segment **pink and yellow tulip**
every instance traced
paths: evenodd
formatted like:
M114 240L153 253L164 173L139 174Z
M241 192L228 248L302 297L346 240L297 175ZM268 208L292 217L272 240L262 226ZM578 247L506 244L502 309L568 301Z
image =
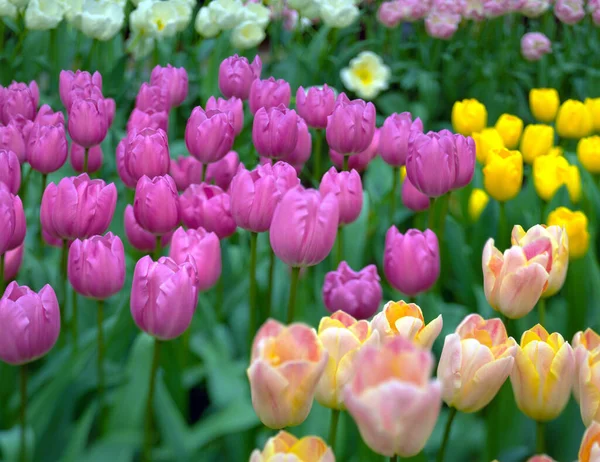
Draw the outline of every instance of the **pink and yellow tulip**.
M596 462L600 461L600 424L594 421L587 429L583 437L578 456L578 462Z
M575 354L576 372L575 376L574 393L575 398L579 402L581 414L584 425L588 426L594 421L600 421L600 394L598 390L600 389L600 336L593 330L589 328L582 332L575 333L572 344Z
M281 431L275 436L270 438L266 443L262 451L255 449L250 456L250 462L335 462L335 457L333 451L321 438L313 436L307 436L300 439L285 431Z

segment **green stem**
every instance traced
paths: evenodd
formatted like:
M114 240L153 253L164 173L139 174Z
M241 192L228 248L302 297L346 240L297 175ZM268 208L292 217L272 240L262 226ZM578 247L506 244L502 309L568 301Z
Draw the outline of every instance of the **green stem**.
M396 195L397 193L400 174L399 167L393 167L393 181L390 202L389 220L392 225L394 222L394 218L396 206Z
M1 254L0 257L0 296L1 298L4 293L5 289L5 254Z
M392 456L389 459L390 462L397 462L398 460L398 456L396 455Z
M336 269L342 260L343 256L343 228L341 225L338 229L337 237L336 242L336 258L335 262Z
M291 282L289 298L288 304L287 323L288 324L292 323L294 319L296 300L298 281L299 279L300 267L293 267L291 270Z
M20 391L21 395L20 412L20 422L21 426L20 439L20 462L27 462L26 447L26 418L27 396L27 365L25 364L20 367Z
M44 192L46 188L47 180L47 175L48 174L42 173L42 180L40 196L40 208ZM44 242L41 223L40 222L39 231L39 235L40 249L44 249Z
M499 217L499 223L497 239L498 241L497 246L501 249L505 249L506 245L505 240L506 242L507 228L507 221L505 209L505 202L499 202L499 208L500 212Z
M545 444L544 423L542 422L536 422L536 454L544 454L545 452Z
M203 183L205 179L206 171L207 167L205 163L201 163L201 178L200 176L201 183Z
M256 330L256 319L257 315L256 310L256 302L257 284L256 277L257 255L257 247L258 233L252 232L250 239L250 275L249 298L249 315L248 330L249 328L248 341L250 345L252 343L254 334Z
M449 414L445 429L441 447L437 458L437 462L443 462L445 453L450 436L452 424L457 412L456 408L450 408Z
M546 299L544 298L540 298L538 302L538 310L539 324L543 326L544 326L545 322L546 306Z
M322 148L323 134L321 130L316 130L315 138L314 159L314 169L313 176L316 182L319 183L321 176L321 166Z
M103 336L104 304L104 300L97 300L97 324L98 328L97 337L98 346L97 367L98 382L97 386L98 390L99 412L100 417L99 422L100 433L102 433L103 426L104 404L104 389L105 385L104 368L104 341Z
M157 261L158 261L161 256L162 250L161 240L161 236L156 236L156 242L154 254L154 260Z
M435 206L434 208L435 202L435 198L430 198L430 203L428 211L428 229L432 230L433 231L435 227Z
M76 352L78 348L78 300L77 293L73 287L72 292L72 308L71 323L73 346L73 352Z
M349 169L349 157L348 155L344 155L343 158L343 171L348 171Z
M449 207L450 195L452 193L448 193L442 197L442 207L439 219L439 229L437 233L438 240L440 246L442 246L445 230L446 217L448 212Z
M84 150L83 170L83 173L87 173L88 171L88 162L89 152L89 148L86 147Z
M336 409L332 409L330 424L328 444L335 453L335 446L337 434L338 423L340 415L340 411Z
M224 284L224 280L222 275L217 282L216 287L216 302L215 311L217 320L220 322L223 320L223 306Z
M30 166L27 173L24 177L23 181L21 183L19 191L19 195L23 203L24 208L26 205L26 194L28 190L28 186L29 182L33 169ZM23 164L22 169L26 168Z
M142 460L145 462L151 462L151 454L153 443L153 406L155 386L157 371L159 366L160 344L160 340L156 339L154 341L153 357L149 380L149 387L146 410L144 441L143 456Z
M268 286L268 294L265 307L265 317L264 315L265 320L271 316L272 298L273 287L274 271L276 262L275 259L275 255L272 249L269 246L269 263Z
M62 298L62 302L63 310L66 305L67 299L67 276L68 254L69 249L68 246L69 243L67 239L63 239L62 243L61 258L61 275L62 292L61 294Z
M88 54L84 63L83 69L85 70L89 70L94 52L97 44L97 40L96 39L92 39L92 43L88 52Z

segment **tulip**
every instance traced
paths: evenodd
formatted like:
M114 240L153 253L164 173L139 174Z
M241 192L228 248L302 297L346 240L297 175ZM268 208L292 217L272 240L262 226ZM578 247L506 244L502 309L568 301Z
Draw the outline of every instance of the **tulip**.
M252 133L252 139L257 152L261 156L273 158L280 158L291 154L296 147L298 140L298 117L294 111L281 105L276 107L267 108L261 108L256 112L253 124Z
M316 265L325 259L333 247L335 241L339 220L339 206L337 198L332 194L322 196L318 191L310 189L306 190L301 187L297 187L289 190L282 198L274 213L270 228L270 242L275 255L287 265L293 267L303 267Z
M372 100L378 96L381 92L388 89L391 75L391 70L380 56L371 51L361 51L358 55L350 60L348 67L341 69L340 74L340 78L344 86L348 89L354 92L357 96L366 100Z
M323 406L336 410L345 410L342 394L344 388L349 382L355 372L357 354L364 345L379 345L379 336L377 332L372 332L369 322L365 320L358 320L343 311L336 311L329 317L323 317L319 323L318 336L325 350L330 355L323 374L317 386L316 393L316 400Z
M544 55L552 53L552 44L549 38L541 32L530 32L523 35L521 39L521 53L527 61L538 61L543 58Z
M63 113L59 111L54 112L48 104L44 104L39 110L34 120L35 123L39 123L41 125L51 125L64 124L65 122Z
M278 162L273 165L258 165L254 171L241 170L234 178L231 184L231 213L236 225L255 233L268 231L271 224L276 207L287 191L298 186L300 182L293 167L284 162Z
M26 218L21 199L16 195L12 195L14 215L14 229L10 238L7 245L7 250L13 250L22 245L24 241L26 233Z
M116 164L117 172L120 178L126 187L131 189L135 189L137 182L132 176L127 168L125 155L128 142L128 138L123 138L117 145L115 154L116 160ZM133 156L130 156L130 159L133 159Z
M141 251L148 252L155 251L157 244L156 236L142 228L136 220L133 207L132 205L127 205L124 214L124 225L125 233L130 244L135 248ZM167 233L161 237L161 247L165 247L170 241L173 233Z
M187 96L188 92L188 77L187 72L183 67L177 68L167 64L166 68L158 65L153 68L150 79L150 84L163 88L167 95L168 103L171 108L181 105Z
M456 172L456 179L451 189L459 189L468 185L471 181L474 175L476 158L476 146L474 140L470 137L465 137L459 134L452 135L456 149L456 153L458 160L458 168Z
M546 11L550 8L552 1L550 0L525 0L524 4L522 5L520 10L522 14L530 18L536 18L542 15Z
M171 258L162 257L155 263L150 256L145 256L138 261L134 270L130 305L132 317L137 326L142 330L160 340L170 340L180 336L190 325L197 303L198 296L196 272L192 263L188 261L180 265L176 264Z
M90 99L78 99L73 101L69 113L68 128L69 134L74 142L88 149L101 143L107 135L108 127L108 121L103 99L96 100Z
M2 149L14 152L17 156L21 164L25 162L26 158L26 150L25 141L21 132L17 124L12 120L7 126L0 126L0 149Z
M370 317L378 310L382 297L382 290L378 273L375 265L369 265L357 272L353 271L346 262L342 260L336 271L331 271L326 274L322 291L322 295L325 306L329 312L333 313L342 311L357 319L366 319Z
M41 125L33 122L26 144L26 157L32 168L44 174L52 173L60 168L65 163L68 153L68 144L63 124L53 125Z
M208 183L212 183L221 188L222 190L227 191L233 178L244 166L240 162L238 154L234 151L231 151L219 161L209 164L206 169L205 181Z
M103 154L101 145L97 145L87 149L87 173L93 173L99 170L102 166ZM71 145L71 151L70 155L71 165L74 170L79 173L83 173L85 160L86 150L85 148L73 142Z
M567 159L561 156L555 157L546 155L535 158L533 166L533 175L534 185L539 197L546 201L550 201L555 194L562 185L566 185L571 201L575 203L579 201L581 197L581 180L579 170L576 165L570 165Z
M447 40L451 38L458 29L458 25L460 24L461 18L460 14L456 14L449 11L445 11L433 8L429 13L425 19L425 27L428 35L432 37Z
M202 172L202 163L192 157L186 156L181 156L170 162L170 169L169 174L174 180L179 191L184 191L189 185L199 182Z
M520 410L530 418L539 422L545 422L555 419L564 409L569 399L574 379L575 363L574 353L569 343L564 341L563 337L558 333L550 334L539 324L524 332L516 351L514 367L510 376L515 399Z
M168 111L170 106L169 103L169 96L167 88L159 85L155 85L144 82L140 87L136 99L135 107L144 112L153 110L157 112Z
M581 416L584 424L587 428L595 421L600 421L600 400L597 392L598 386L599 368L600 364L598 360L600 341L600 336L589 327L585 332L577 332L573 339L572 346L574 350L575 358L575 375L573 391L576 399L580 405Z
M31 81L28 86L24 83L20 83L13 81L9 86L1 90L2 96L2 106L0 110L0 117L3 124L8 125L11 120L21 118L27 120L33 120L35 117L39 100L39 91L36 81Z
M400 233L396 227L392 225L386 233L384 260L384 273L389 283L397 290L410 296L414 296L431 288L438 279L440 270L440 259L438 239L434 232L428 229L423 232L415 229L410 229L404 234Z
M600 458L600 424L594 421L585 431L581 444L578 456L578 462L597 462Z
M4 282L8 282L16 278L22 263L25 244L21 244L20 246L12 250L7 251L3 256L4 258L4 273L0 275L1 279L3 275Z
M261 107L267 110L282 105L288 108L291 98L291 89L289 83L282 79L276 80L273 76L265 80L261 80L257 78L252 82L249 97L249 107L252 114L256 114Z
M296 145L294 149L291 153L282 156L281 160L285 161L294 167L299 175L305 163L307 162L311 155L312 149L312 138L306 123L301 117L297 117L297 125L298 135ZM315 169L315 176L317 173ZM320 151L318 155L320 156Z
M328 363L328 355L314 329L306 325L298 323L285 326L270 318L258 331L253 341L250 365L246 372L250 382L252 402L255 412L265 426L275 429L298 425L304 421L310 412L317 385Z
M546 155L552 149L554 142L554 130L552 126L540 124L526 125L520 144L520 150L522 153L524 161L529 164L533 164L534 160L538 157Z
M548 215L547 224L550 226L557 225L565 228L568 237L569 247L569 258L572 260L580 258L586 254L589 247L589 241L590 237L588 229L588 220L585 214L580 211L572 211L565 207L559 207Z
M236 97L246 101L249 97L251 88L253 81L260 78L262 67L262 63L258 55L256 56L251 65L245 57L239 57L237 54L222 61L219 67L219 76L218 83L220 91L227 98Z
M529 104L533 117L537 120L544 123L549 123L553 122L557 114L560 102L557 90L549 88L535 88L529 91Z
M70 245L68 257L68 277L71 284L78 293L87 297L103 300L116 294L122 289L125 279L125 257L123 244L120 238L109 232L104 236L94 236L88 239L81 240L77 239Z
M403 205L407 208L416 212L423 211L429 209L430 205L430 197L422 193L412 184L408 178L403 181L402 188L401 196Z
M362 100L349 100L343 92L337 99L333 112L329 115L327 120L326 135L327 142L330 148L346 157L363 151L367 149L371 143L375 132L375 106L371 103L366 103Z
M513 368L515 356L518 348L514 339L508 336L504 325L499 318L484 320L479 314L470 314L458 326L455 333L448 335L445 340L438 368L437 375L442 384L442 398L450 406L462 412L470 413L479 411L490 403L510 374Z
M97 71L92 74L86 71L82 71L78 70L74 72L70 70L61 70L59 78L59 92L62 104L69 109L71 104L70 97L71 91L76 87L83 87L88 85L92 85L96 87L101 91L102 89L102 75Z
M596 132L600 131L600 98L586 98L584 102L589 111L592 115L593 127ZM597 9L600 11L600 8Z
M12 243L13 236L17 227L17 216L15 210L15 196L13 196L8 188L4 183L0 183L0 218L3 224L0 228L0 257L8 250Z
M404 338L397 337L378 348L369 345L362 348L355 363L356 373L344 390L343 396L345 405L357 424L362 438L369 447L378 453L387 456L413 457L423 449L433 430L441 407L441 389L439 381L430 379L434 363L432 354L428 351L422 350Z
M335 462L335 457L333 452L321 438L309 436L298 439L289 433L281 431L276 435L268 440L262 452L256 448L252 453L250 457L250 462L268 462L278 460L290 460L312 462Z
M67 110L67 114L69 112L73 103L77 100L82 100L91 99L96 101L104 98L102 92L100 88L93 84L86 84L82 86L75 85L71 90L68 95L69 105L65 106Z
M548 456L544 454L540 455L537 455L532 457L527 460L527 462L556 462L555 460Z
M508 114L502 114L497 121L495 125L495 128L500 135L502 139L504 146L510 149L514 149L519 145L519 141L523 130L523 120L514 115Z
M135 192L135 197L133 206L135 218L142 228L158 236L166 234L173 230L179 224L181 216L180 212L179 199L175 183L171 177L167 175L155 177L151 179L144 175L140 179L137 184Z
M33 361L45 355L52 349L58 338L60 330L60 311L55 292L50 285L46 285L37 293L26 286L20 286L15 282L10 282L0 301L0 360L12 365L22 365Z
M417 117L413 122L411 113L405 112L400 114L395 113L386 118L380 132L378 151L385 162L395 167L399 167L405 165L410 146L409 139L416 137L416 133L423 133L423 125L421 119Z
M502 136L496 128L485 128L480 132L476 132L471 134L476 146L476 155L477 159L481 164L485 164L490 151L494 149L499 149L505 147Z
M469 198L468 207L469 215L472 221L477 222L482 213L486 208L489 201L489 197L487 193L482 189L475 188L473 189Z
M390 301L384 306L383 310L374 317L372 323L373 328L379 333L380 338L387 339L399 336L407 339L413 342L420 347L426 349L431 349L433 344L441 332L443 325L443 320L441 315L426 325L422 311L420 307L412 302L408 304L403 301L396 302Z
M568 25L572 25L577 23L583 19L585 15L584 2L583 0L556 0L554 7L554 14L560 21Z
M229 112L225 113L218 110L209 110L205 112L199 105L193 111L187 123L185 131L185 141L187 149L195 158L204 163L210 163L215 162L223 158L232 149L234 138L234 128L232 124L232 118Z
M19 159L15 153L9 150L0 149L0 183L4 183L12 194L17 194L19 190L21 182L21 167L19 161Z
M333 112L335 104L335 93L333 89L326 84L321 87L311 87L306 90L301 86L298 89L296 95L296 111L306 122L311 127L320 129L324 129L327 124L327 118Z
M179 198L181 213L182 223L189 228L197 228L201 227L210 232L214 232L221 240L233 234L236 228L236 224L231 213L231 200L230 195L217 186L203 183L190 185Z
M331 149L329 151L330 158L334 166L339 170L343 169L344 161L345 159L348 163L348 169L353 169L360 173L366 169L368 165L377 155L380 137L380 129L376 129L371 144L365 150L349 157L343 155Z
M334 194L338 200L339 206L339 225L346 225L355 221L359 216L361 212L363 203L363 189L360 175L355 170L349 171L339 172L333 167L323 175L319 188L321 195L325 196L330 193Z
M152 110L146 111L142 111L138 108L134 108L128 120L126 127L128 133L135 131L140 132L146 128L156 130L160 129L166 132L168 131L168 113L165 111L158 111Z
M122 145L122 156L123 168L130 180L129 184L133 183L134 188L140 178L144 176L151 178L168 174L170 163L169 150L166 132L161 129L157 129L145 128L139 132L133 131L128 134ZM117 147L117 157L119 157L119 147Z
M559 136L563 138L574 139L578 139L587 136L592 132L593 126L593 122L592 115L587 107L582 102L574 100L568 100L560 105L556 119L556 129Z
M466 99L464 100L455 102L452 109L452 116L451 114L453 130L465 136L469 136L473 133L480 132L487 126L487 111L484 105L475 99Z
M578 159L585 169L591 173L596 174L600 173L600 136L595 135L595 136L586 137L579 140L577 147L577 153Z
M489 195L498 201L503 202L510 200L517 196L521 189L523 174L523 157L519 151L510 151L504 148L491 150L486 164L483 170L485 190Z
M231 122L234 129L234 136L237 136L242 131L244 124L244 119L243 102L239 98L233 97L229 99L217 98L211 95L206 104L206 111L217 110L226 113L230 113Z

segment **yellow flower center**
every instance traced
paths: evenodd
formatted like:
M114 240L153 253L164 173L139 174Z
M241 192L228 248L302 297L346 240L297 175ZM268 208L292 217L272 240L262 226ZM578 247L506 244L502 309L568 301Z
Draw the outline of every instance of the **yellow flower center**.
M162 31L165 27L165 26L164 22L160 19L159 18L156 22L157 27L158 31Z
M355 70L355 74L364 85L370 85L373 81L374 79L373 74L369 68L365 65L361 65Z

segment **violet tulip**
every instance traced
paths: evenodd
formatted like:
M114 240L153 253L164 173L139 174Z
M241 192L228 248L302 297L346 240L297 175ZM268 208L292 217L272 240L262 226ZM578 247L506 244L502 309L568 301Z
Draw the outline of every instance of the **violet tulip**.
M37 123L33 123L30 129L26 145L26 156L27 160L33 169L44 174L51 173L61 168L64 164L67 158L68 152L68 144L65 131L63 124L53 125L41 125Z
M167 132L168 128L168 113L165 111L156 111L152 110L146 111L142 111L138 108L134 108L128 120L126 127L128 133L135 130L139 132L146 128L157 130L161 129Z
M423 232L415 229L410 229L404 234L400 233L396 227L392 225L386 235L384 259L384 273L389 283L397 290L409 296L414 296L431 288L438 278L440 271L440 257L438 239L434 232L428 229Z
M75 291L84 296L101 300L108 298L116 294L122 289L125 279L125 257L123 244L120 238L109 232L104 236L97 235L83 240L76 239L69 248L68 261L68 278Z
M68 98L68 103L70 103L66 106L67 112L70 112L71 107L74 101L78 100L82 100L89 99L96 100L105 99L100 88L92 84L87 84L83 86L74 86L69 93Z
M187 156L180 156L175 160L171 160L169 174L174 180L179 191L184 191L190 184L199 183L202 172L202 163L197 160L193 157Z
M0 218L2 225L0 228L0 256L5 253L8 249L15 230L17 217L15 216L14 203L14 197L8 188L4 183L0 183Z
M162 67L158 65L153 68L150 79L150 84L161 87L165 90L168 96L168 101L171 108L181 105L187 97L188 91L188 75L186 70L182 67L179 68L175 67L168 63L166 67Z
M386 118L380 132L378 151L384 161L391 166L398 167L405 165L409 149L409 140L417 134L423 132L423 126L422 121L417 117L413 122L411 112L404 112L399 114L395 113Z
M191 184L179 198L181 211L182 221L184 225L190 228L197 228L201 227L210 232L214 232L221 239L228 237L235 232L236 224L231 214L230 196L217 186L203 183L201 184Z
M222 190L227 191L234 176L243 168L243 164L241 164L237 152L233 151L228 152L221 160L210 164L206 167L205 182L210 184L214 184L222 189ZM198 180L199 176L195 179Z
M102 77L100 73L96 71L93 75L86 71L82 71L78 70L74 72L70 70L61 70L59 78L59 92L62 103L65 107L69 108L71 104L70 97L71 91L76 87L82 87L90 85L97 87L101 92L102 88Z
M21 168L18 157L13 151L2 149L0 149L0 182L5 184L12 194L17 194L19 190L21 182Z
M260 78L262 67L262 63L258 54L250 65L247 58L239 56L236 54L223 60L219 67L219 74L218 83L220 91L227 98L236 97L246 101L249 97L251 88L253 81Z
M252 140L256 150L260 156L276 159L283 157L292 153L296 146L298 139L298 117L295 111L289 109L282 105L276 107L266 108L261 108L256 112L253 123L252 134Z
M135 107L144 112L153 110L158 112L163 111L169 111L169 96L166 88L158 85L153 85L145 82L141 85L136 98L136 102Z
M4 263L4 273L3 277L5 283L16 278L22 263L25 244L21 244L20 246L12 250L7 251L4 255L5 262ZM2 276L0 273L0 279Z
M26 150L25 141L19 127L15 122L11 121L7 126L0 126L0 148L14 152L17 156L21 164L25 162L26 158Z
M151 252L156 250L157 240L155 235L143 229L135 219L134 210L132 205L127 205L124 214L124 227L126 236L130 244L135 248L144 252ZM167 233L161 237L161 247L166 247L170 241L173 233Z
M33 120L35 118L39 101L39 89L35 81L31 81L28 85L24 83L20 83L13 81L8 87L4 88L0 87L0 91L2 104L0 110L0 117L3 124L6 125L13 119Z
M26 225L26 219L24 210L22 202L19 196L13 194L12 198L13 200L14 218L15 216L14 225L14 229L10 238L7 245L7 250L13 250L23 244L25 238L27 226Z
M130 189L135 189L137 182L132 176L127 168L125 160L125 153L128 141L128 138L123 138L118 144L116 148L116 164L117 172L120 178L126 187Z
M59 111L54 112L48 104L44 104L39 110L34 120L34 122L38 123L42 125L51 125L64 124L65 122L63 113Z
M407 208L416 212L423 211L429 209L430 205L430 197L422 193L417 189L413 185L408 178L405 178L402 187L401 196L403 205Z
M231 150L234 140L234 129L231 116L229 112L222 112L218 110L209 110L205 112L199 105L193 111L187 122L185 133L185 141L187 149L195 158L204 163L210 163L215 162L221 159Z
M298 135L296 145L292 152L283 156L281 160L282 160L292 165L298 173L302 170L303 165L307 162L311 155L312 151L312 138L307 125L302 117L297 117L297 123Z
M244 124L244 114L243 103L241 99L234 97L229 99L217 98L211 96L208 100L205 107L206 111L215 110L231 114L230 120L234 130L234 136L237 136L242 131Z
M189 327L196 307L198 295L196 284L196 272L192 263L188 262L179 265L170 258L162 257L155 263L150 256L145 256L138 261L134 270L130 305L132 317L139 328L160 340L171 340L181 335Z
M123 165L124 169L135 184L142 176L155 177L165 175L169 172L170 162L168 142L166 133L160 129L154 129L146 128L139 132L134 131L129 133L124 143L123 159Z
M102 166L103 154L100 144L89 148L87 152L88 159L87 160L87 173L93 173L99 170ZM72 167L76 172L81 173L83 172L84 164L85 148L73 142L71 143L70 162Z
M291 89L289 83L282 79L277 79L270 77L264 80L257 79L252 82L249 99L249 107L252 114L256 114L260 108L268 109L282 105L288 108L291 98Z
M362 100L349 100L346 95L342 93L338 98L334 109L331 115L329 115L326 130L326 137L329 147L339 153L347 156L361 152L368 148L372 141L375 131L375 118L376 114L375 107L371 102L367 103Z
M151 179L144 175L138 182L136 187L133 207L136 220L142 228L155 235L163 235L168 233L176 228L180 221L180 214L179 199L176 186L174 180L168 175L158 176Z
M73 101L69 113L68 128L70 136L74 142L86 148L98 145L103 141L107 134L108 130L108 120L104 105L104 99L95 100L91 99L78 99Z
M320 193L324 196L330 193L334 194L338 200L339 206L339 225L345 225L354 222L359 216L361 212L363 203L363 189L360 176L356 170L339 172L332 166L331 169L323 175L319 188Z
M468 185L471 181L474 175L476 159L476 147L473 138L464 136L459 134L452 134L454 140L458 162L458 168L456 172L456 178L452 189L459 189Z
M349 169L353 169L359 172L363 172L371 161L376 157L379 146L380 133L380 129L376 129L373 139L368 148L361 152L350 156L347 160ZM340 170L343 168L344 156L330 148L329 155L331 160L335 167Z
M327 118L333 111L336 99L334 90L325 83L321 88L317 87L311 87L305 90L302 86L298 88L296 95L296 109L298 113L306 122L310 127L324 129L327 124Z

